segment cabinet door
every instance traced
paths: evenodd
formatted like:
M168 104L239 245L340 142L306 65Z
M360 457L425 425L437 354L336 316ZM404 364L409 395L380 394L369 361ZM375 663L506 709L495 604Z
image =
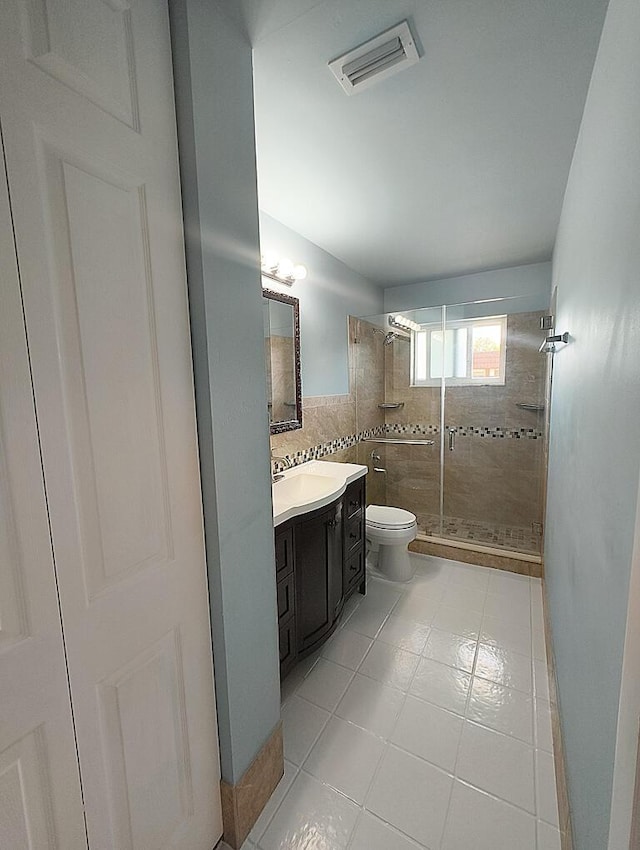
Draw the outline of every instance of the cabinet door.
M167 0L2 0L0 7L0 109L44 471L90 845L93 850L168 848L172 850L210 850L221 835L218 751L198 465Z
M298 651L302 652L311 647L324 636L333 624L335 618L336 594L342 590L336 591L335 563L342 564L339 550L340 530L339 526L340 515L334 506L330 509L297 524L295 528L296 600L296 609L298 644Z

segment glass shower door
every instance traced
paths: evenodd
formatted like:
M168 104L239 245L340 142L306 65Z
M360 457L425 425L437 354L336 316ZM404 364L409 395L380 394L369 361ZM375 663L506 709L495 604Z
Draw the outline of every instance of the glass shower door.
M446 307L444 358L444 413L442 537L472 545L516 552L528 555L540 555L541 545L544 476L545 378L546 358L537 351L544 334L540 329L541 311L531 310L527 298L512 298L486 303L468 303Z

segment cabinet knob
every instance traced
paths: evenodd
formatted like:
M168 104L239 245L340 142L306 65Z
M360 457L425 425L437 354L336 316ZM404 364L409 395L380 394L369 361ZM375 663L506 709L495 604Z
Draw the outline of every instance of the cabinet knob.
M326 524L327 526L332 528L337 527L338 523L338 520L334 519L333 520L329 520Z

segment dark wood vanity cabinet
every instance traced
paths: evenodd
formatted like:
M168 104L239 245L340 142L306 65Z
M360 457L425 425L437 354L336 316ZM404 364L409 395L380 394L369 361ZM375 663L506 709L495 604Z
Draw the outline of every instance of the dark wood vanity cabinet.
M330 505L287 521L275 529L275 543L281 680L285 677L298 659L318 648L335 629L345 600L357 589L365 594L365 479L361 478L349 485L343 495Z

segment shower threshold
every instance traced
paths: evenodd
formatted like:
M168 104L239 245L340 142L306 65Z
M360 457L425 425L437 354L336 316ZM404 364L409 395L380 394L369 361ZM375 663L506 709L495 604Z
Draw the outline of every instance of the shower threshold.
M418 539L442 545L502 556L533 563L541 563L541 536L525 527L495 524L446 516L441 523L439 516L429 515L418 516Z

